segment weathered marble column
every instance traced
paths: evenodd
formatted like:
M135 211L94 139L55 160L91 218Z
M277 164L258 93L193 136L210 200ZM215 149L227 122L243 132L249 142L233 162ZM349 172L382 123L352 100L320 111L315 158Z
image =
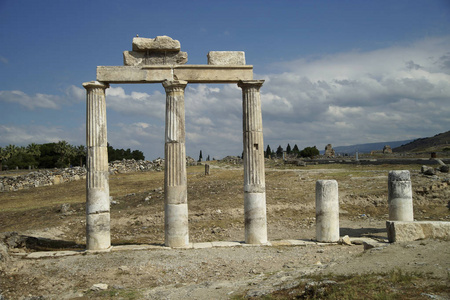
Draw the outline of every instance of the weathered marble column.
M410 178L410 172L407 170L402 170L398 171L390 171L388 175L388 195L389 217L389 221L414 221L413 212L412 190Z
M187 81L164 81L163 83L166 93L166 112L165 135L165 236L165 245L169 247L183 247L189 245L188 217L187 194L186 159L185 148L185 118L184 91Z
M338 184L336 180L318 180L316 183L316 198L315 202L316 208L316 240L320 242L335 242L339 241L339 211L338 188Z
M266 195L265 190L265 182L264 153L263 136L262 119L260 95L260 89L265 80L254 80L250 81L239 81L238 86L242 88L243 108L243 141L244 149L243 153L244 169L244 201L245 223L245 242L251 244L263 244L267 243Z
M108 156L107 147L107 133L106 114L105 91L110 85L96 81L82 83L87 92L86 139L87 152L86 201L86 244L87 250L102 250L107 249L111 246L110 235L110 214L109 191Z

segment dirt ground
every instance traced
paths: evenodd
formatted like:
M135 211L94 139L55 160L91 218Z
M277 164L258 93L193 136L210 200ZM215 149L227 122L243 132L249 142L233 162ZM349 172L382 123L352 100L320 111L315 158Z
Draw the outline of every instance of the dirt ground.
M450 174L440 173L433 177L420 174L420 166L358 166L338 165L299 167L287 166L274 162L266 164L266 179L268 236L274 245L253 247L244 246L201 249L167 249L162 247L144 250L127 250L102 253L87 253L82 251L85 246L85 226L83 182L73 182L55 187L43 187L25 191L0 193L0 231L6 244L0 244L0 299L205 299L226 299L244 297L262 297L275 291L292 287L302 279L312 274L340 274L344 275L382 273L400 269L405 272L421 272L429 275L424 280L450 285L450 245L448 241L428 240L388 244L385 223L387 216L387 174L390 169L410 169L413 189L415 219L449 221ZM211 162L211 174L205 177L202 166L188 167L188 194L190 242L242 241L244 236L242 177L242 167ZM164 242L163 171L115 175L110 177L111 203L111 233L113 245L149 244L162 246ZM276 241L286 240L313 241L315 237L315 182L319 179L336 179L339 184L340 214L340 234L350 236L355 243L351 245L310 243L306 245L288 246ZM24 254L37 251L57 251L80 250L80 255L34 259L25 259ZM382 247L365 250L357 238L369 238L383 243ZM29 209L19 202L31 200L41 204ZM450 299L450 293L449 289L438 294L435 299ZM95 290L95 284L107 284L106 290ZM45 202L50 199L59 199L58 204ZM4 234L13 231L19 235Z

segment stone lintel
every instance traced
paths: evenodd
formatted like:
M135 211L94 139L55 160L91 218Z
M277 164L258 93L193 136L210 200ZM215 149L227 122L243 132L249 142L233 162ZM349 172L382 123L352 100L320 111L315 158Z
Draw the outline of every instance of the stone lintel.
M158 65L150 66L139 67L127 66L97 66L97 80L106 83L120 84L127 83L161 83L166 80L183 80L189 83L237 83L241 81L246 81L253 80L253 65Z
M387 221L386 224L388 235L389 242L404 242L417 240L424 239L435 239L450 240L450 222L440 221Z

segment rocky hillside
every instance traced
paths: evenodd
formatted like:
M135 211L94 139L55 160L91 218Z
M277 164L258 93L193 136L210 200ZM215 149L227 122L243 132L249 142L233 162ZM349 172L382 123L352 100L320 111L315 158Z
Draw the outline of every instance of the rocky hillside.
M432 137L424 138L420 138L396 148L393 149L393 152L411 152L432 151L439 152L444 150L446 148L450 149L450 131L438 134Z

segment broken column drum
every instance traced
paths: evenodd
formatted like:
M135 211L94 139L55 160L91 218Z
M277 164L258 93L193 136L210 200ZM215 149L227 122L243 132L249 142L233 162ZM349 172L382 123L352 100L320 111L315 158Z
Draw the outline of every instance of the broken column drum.
M389 221L414 221L413 211L412 190L411 182L410 177L410 172L407 170L401 170L399 171L390 171L388 175L388 195L389 217Z
M251 81L239 81L238 86L242 88L243 96L243 139L244 149L243 153L244 173L244 202L245 224L245 242L251 244L262 244L267 243L266 197L265 188L265 177L262 120L260 96L260 89L265 80L255 80Z
M316 185L316 240L320 242L337 242L339 239L339 211L338 188L338 184L336 180L317 180Z
M166 93L166 114L165 137L165 178L164 182L165 192L165 245L171 247L181 247L189 245L188 222L187 185L185 143L185 119L184 90L187 84L187 81L164 81L163 83Z
M86 135L87 155L86 196L86 246L88 250L102 250L107 249L111 246L110 235L110 214L109 191L108 157L107 146L107 132L106 115L105 90L110 85L96 81L92 81L83 84L87 92L87 102Z

